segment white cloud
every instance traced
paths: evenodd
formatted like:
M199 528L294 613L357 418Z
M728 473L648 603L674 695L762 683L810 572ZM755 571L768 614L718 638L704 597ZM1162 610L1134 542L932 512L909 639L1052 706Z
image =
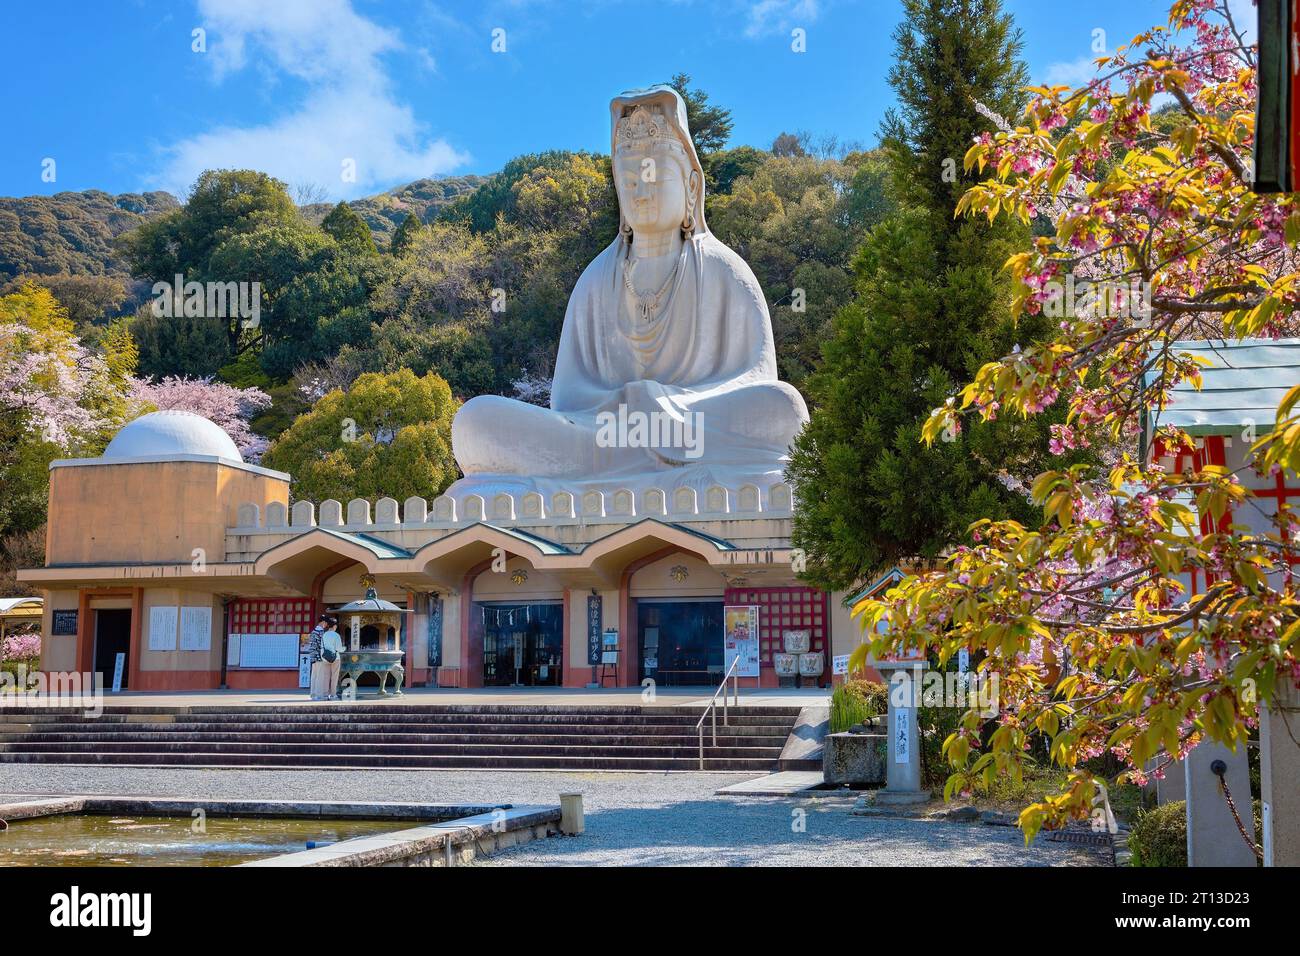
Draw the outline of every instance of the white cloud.
M1053 63L1047 68L1044 85L1068 85L1076 88L1086 85L1097 77L1099 69L1095 61L1097 55L1087 55L1072 61L1065 61Z
M410 108L397 100L381 57L403 48L396 34L357 14L346 0L199 0L199 10L208 33L209 56L216 81L253 63L274 77L285 76L301 81L306 88L299 101L266 122L248 126L217 126L164 149L164 162L153 178L156 185L183 196L203 170L213 168L253 168L272 174L290 184L319 183L335 198L351 198L376 191L394 183L447 172L466 161L466 157L441 139L431 139ZM342 178L347 161L355 164L355 183Z
M817 20L819 13L818 0L758 0L748 4L747 20L744 32L746 36L752 38L780 33L786 33L795 26L806 27Z

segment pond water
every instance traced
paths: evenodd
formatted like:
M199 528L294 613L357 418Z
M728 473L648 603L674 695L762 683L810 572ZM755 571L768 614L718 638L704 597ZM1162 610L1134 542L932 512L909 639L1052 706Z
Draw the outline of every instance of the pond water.
M208 817L200 823L190 816L118 816L68 814L9 822L9 829L0 833L0 866L228 866L283 853L305 850L310 840L318 845L418 826L415 821L305 818Z

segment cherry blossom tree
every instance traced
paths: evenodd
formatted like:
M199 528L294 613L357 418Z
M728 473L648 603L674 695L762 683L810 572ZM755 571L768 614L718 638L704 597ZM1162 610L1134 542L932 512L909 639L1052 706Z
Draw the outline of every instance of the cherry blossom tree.
M1251 191L1257 58L1226 0L1176 0L1166 25L1151 29L1099 63L1099 78L1084 88L1040 87L1016 126L980 138L966 155L966 165L992 174L961 199L960 213L1051 224L1006 264L1018 287L1014 312L1060 317L1052 337L985 365L965 388L931 416L923 435L930 442L958 432L970 416L1037 415L1063 397L1070 414L1053 434L1053 453L1083 446L1106 450L1101 463L1044 471L1029 490L1045 516L1039 527L983 520L972 527L974 544L953 549L940 570L910 577L879 600L863 600L854 610L874 638L857 657L930 654L945 663L964 649L986 674L999 677L1001 716L990 726L973 710L943 745L952 770L946 794L987 788L999 774L1022 775L1032 740L1043 738L1052 763L1071 772L1061 791L1025 808L1019 820L1026 835L1088 813L1103 792L1094 758L1111 753L1125 764L1120 779L1142 782L1204 739L1242 747L1258 712L1285 681L1300 687L1300 612L1292 572L1297 522L1284 505L1267 533L1220 521L1250 497L1244 471L1295 470L1300 463L1300 385L1281 402L1275 426L1253 447L1243 470L1209 465L1178 474L1160 467L1161 454L1193 447L1193 437L1169 426L1142 430L1149 411L1165 408L1176 385L1200 386L1200 364L1173 343L1190 337L1278 337L1294 331L1300 213L1292 195L1266 196ZM1104 285L1107 294L1079 309L1062 308L1061 286L1079 275ZM1194 595L1186 584L1193 571L1212 583Z
M180 410L192 412L209 419L226 431L247 461L257 462L269 445L266 439L250 430L249 420L259 411L270 406L272 400L266 393L255 387L239 388L207 378L192 378L169 376L159 381L144 379L132 379L131 396L140 406L141 412L153 410Z
M112 372L103 357L81 345L65 312L49 291L32 283L0 299L0 416L18 433L70 450L105 426L113 416L106 392L113 390Z

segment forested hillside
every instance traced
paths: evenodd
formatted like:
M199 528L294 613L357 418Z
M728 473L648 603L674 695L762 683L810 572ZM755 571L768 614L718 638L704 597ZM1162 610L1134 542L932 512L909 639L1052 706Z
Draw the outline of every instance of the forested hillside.
M371 230L376 243L381 247L386 246L403 220L411 213L424 224L431 221L451 202L475 190L487 177L474 175L431 179L420 179L384 193L354 201L349 203ZM334 207L325 201L301 205L303 216L317 226Z
M180 205L174 196L165 192L111 195L98 189L81 192L63 192L50 196L0 197L0 282L25 274L44 275L127 275L126 265L114 245L115 238L160 214L176 209Z

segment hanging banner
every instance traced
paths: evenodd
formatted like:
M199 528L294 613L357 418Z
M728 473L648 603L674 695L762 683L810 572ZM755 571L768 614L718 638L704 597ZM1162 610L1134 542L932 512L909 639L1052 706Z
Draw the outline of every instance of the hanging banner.
M428 666L433 668L440 667L442 663L443 621L443 600L441 596L432 594L428 596Z
M588 634L587 657L587 664L594 666L602 663L602 630L603 600L601 595L592 595L587 597L587 628Z
M734 674L744 677L759 677L759 607L755 605L729 605L724 607L724 673L730 671L733 659L740 658Z

